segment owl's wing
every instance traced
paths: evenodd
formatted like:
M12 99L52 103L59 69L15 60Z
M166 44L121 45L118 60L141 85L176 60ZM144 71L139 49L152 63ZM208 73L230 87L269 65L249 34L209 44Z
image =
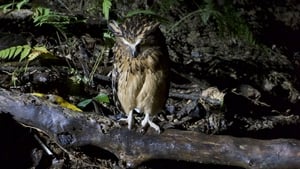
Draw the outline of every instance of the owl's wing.
M120 101L119 101L117 93L118 93L118 85L119 73L115 67L114 68L112 71L112 86L113 98L115 105L117 108L119 112L123 112L122 109L122 107Z

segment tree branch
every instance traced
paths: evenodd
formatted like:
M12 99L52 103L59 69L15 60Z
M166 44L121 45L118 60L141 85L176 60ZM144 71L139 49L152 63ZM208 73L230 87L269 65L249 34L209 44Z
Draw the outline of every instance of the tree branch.
M215 164L237 166L247 168L300 168L300 141L291 139L262 140L247 138L239 138L228 136L211 136L191 131L167 130L159 135L149 130L146 134L142 135L134 131L130 131L125 127L118 127L118 124L106 117L89 115L71 111L49 103L29 94L22 94L15 92L11 92L0 88L0 112L11 114L15 120L19 122L45 132L50 137L63 147L72 147L88 145L92 145L110 151L120 159L126 161L129 167L134 167L147 160L154 159L169 159L189 161L210 164Z

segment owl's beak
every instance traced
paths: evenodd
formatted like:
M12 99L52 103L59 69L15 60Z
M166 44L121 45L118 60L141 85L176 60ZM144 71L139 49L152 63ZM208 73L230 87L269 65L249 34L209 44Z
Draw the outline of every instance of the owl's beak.
M130 46L130 49L129 47L131 55L133 58L137 57L138 53L136 49L136 46Z

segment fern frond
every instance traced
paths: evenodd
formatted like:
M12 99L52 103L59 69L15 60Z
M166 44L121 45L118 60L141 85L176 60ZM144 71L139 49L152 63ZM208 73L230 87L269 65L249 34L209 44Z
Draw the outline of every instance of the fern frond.
M111 0L103 0L102 7L102 12L103 14L105 19L108 20L109 18L109 12L112 5Z
M24 57L26 57L30 51L31 49L32 48L28 45L24 45L22 46L15 46L1 50L0 51L0 59L12 59L16 58L21 52L21 58ZM27 52L27 55L26 54Z
M39 56L43 54L47 54L50 52L43 46L39 46L41 47L33 47L32 51L31 52L28 56L28 60L30 61L33 60Z
M3 59L8 59L9 53L10 53L9 49L3 49L5 50L1 50L0 53L0 58Z
M157 15L157 13L151 10L145 10L137 9L135 10L129 11L126 16L126 17L130 17L138 14L153 15Z
M23 0L19 2L14 2L14 1L10 3L5 4L0 6L0 10L1 8L5 14L8 10L12 10L16 9L19 10L25 5L29 3L29 0Z
M10 4L5 4L0 6L0 9L4 10L3 11L3 13L5 13L9 10L12 10L10 9L14 7L13 6L16 4L14 3L8 3Z
M10 59L14 54L16 50L16 49L15 45L14 47L11 47L9 51L9 54L8 59Z
M22 1L17 3L16 7L19 11L22 7L23 6L28 3L29 3L29 0L22 0Z
M16 46L16 50L13 56L14 58L19 55L22 51L23 47L22 49L22 46Z
M14 59L18 56L20 57L19 60L20 61L25 60L23 59L28 59L28 61L34 60L36 58L44 54L49 54L47 55L54 56L43 46L36 46L32 47L29 45L24 45L22 46L14 46L6 49L0 50L0 59L5 59L9 60L10 59Z
M24 47L22 52L21 53L19 61L21 61L26 58L29 54L31 50L31 47L29 45L25 45L22 47Z

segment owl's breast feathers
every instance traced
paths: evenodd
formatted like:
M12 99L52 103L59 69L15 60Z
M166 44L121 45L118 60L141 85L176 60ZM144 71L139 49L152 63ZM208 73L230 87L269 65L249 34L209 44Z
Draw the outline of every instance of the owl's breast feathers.
M114 51L120 54L115 56L114 72L117 76L115 80L116 84L116 88L115 95L122 104L122 107L125 112L126 113L135 108L139 109L143 112L148 112L151 114L159 113L165 104L166 99L168 94L169 82L169 67L168 54L164 53L160 50L155 48L151 48L146 51L140 56L135 58L126 56L122 51Z

